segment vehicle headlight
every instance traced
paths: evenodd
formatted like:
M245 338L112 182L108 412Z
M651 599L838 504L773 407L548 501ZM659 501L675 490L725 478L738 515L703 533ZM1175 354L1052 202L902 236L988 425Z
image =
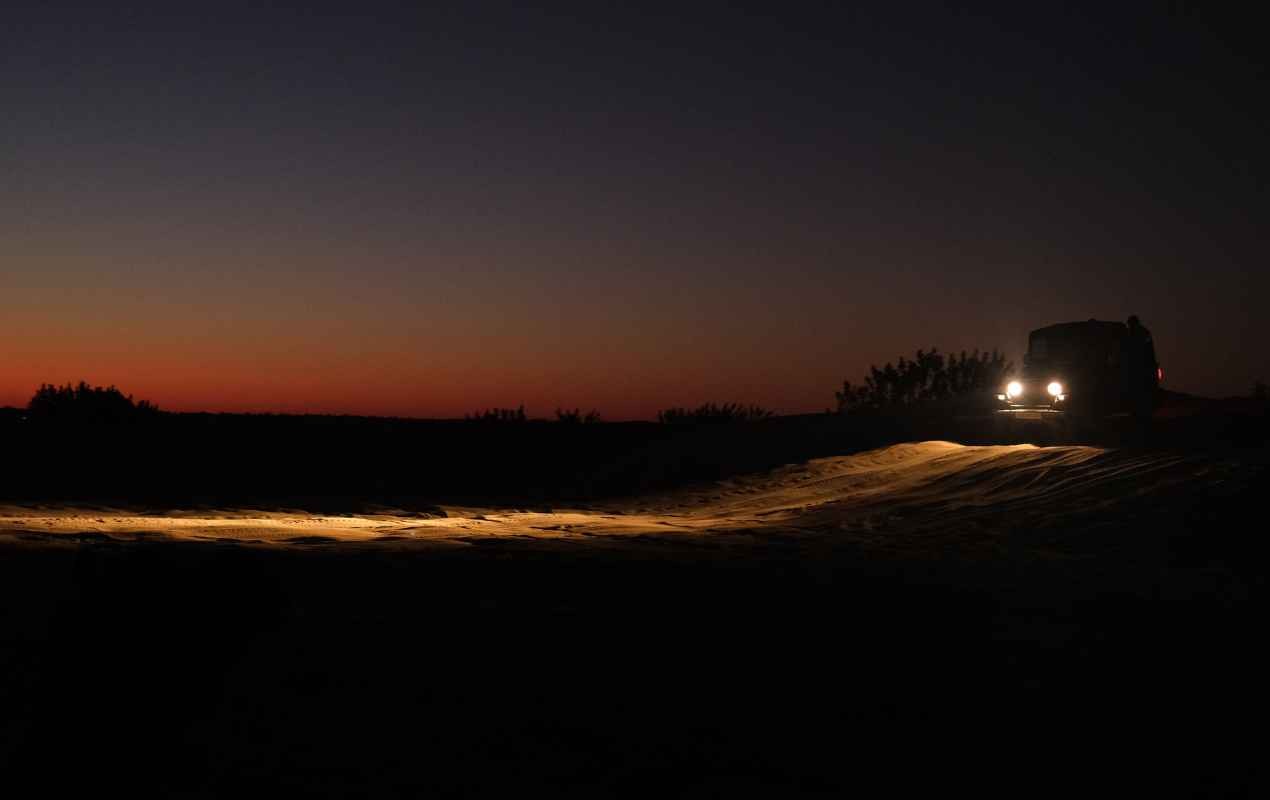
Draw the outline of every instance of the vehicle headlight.
M1064 387L1059 381L1053 381L1048 384L1047 389L1048 393L1052 396L1057 397L1064 394Z
M1023 385L1018 381L1010 381L1006 388L1006 397L1013 398L1020 396L1023 392Z

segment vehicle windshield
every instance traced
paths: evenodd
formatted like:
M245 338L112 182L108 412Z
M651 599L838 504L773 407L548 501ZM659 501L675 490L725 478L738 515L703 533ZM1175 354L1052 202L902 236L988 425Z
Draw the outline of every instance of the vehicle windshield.
M1092 367L1115 364L1119 362L1121 343L1119 337L1099 336L1083 336L1044 331L1036 331L1029 337L1029 347L1024 364L1035 366L1063 365Z

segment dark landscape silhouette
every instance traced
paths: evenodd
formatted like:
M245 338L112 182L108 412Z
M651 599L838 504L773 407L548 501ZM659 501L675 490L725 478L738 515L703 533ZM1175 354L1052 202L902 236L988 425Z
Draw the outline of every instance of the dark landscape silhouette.
M1270 270L1266 269L1265 25L1240 7L1197 4L930 4L280 3L52 3L4 4L0 190L0 790L5 798L909 798L1262 797L1264 502L1270 494Z
M932 350L873 372L842 413L779 417L750 405L724 404L662 413L662 423L609 423L576 411L532 421L522 409L495 409L452 421L270 415L166 414L113 388L41 386L28 409L0 415L4 440L23 457L5 462L0 521L6 600L6 764L48 776L69 728L81 746L75 760L94 781L123 779L138 750L146 753L149 786L167 792L467 793L567 785L571 794L652 793L671 783L687 794L824 794L874 780L919 790L989 746L995 763L976 779L992 791L1031 781L1080 736L1080 760L1032 787L1039 793L1072 791L1105 770L1128 788L1163 784L1137 774L1162 758L1187 758L1168 771L1167 789L1243 788L1252 777L1252 743L1222 725L1227 709L1246 703L1253 681L1256 621L1248 601L1265 545L1247 529L1270 479L1265 400L1215 401L1169 395L1150 443L1119 450L897 443L984 435L932 401L983 389L1006 369L997 354L942 359ZM1114 732L1086 725L1110 707L1121 721ZM928 752L918 773L904 773L912 747ZM897 488L870 501L870 474ZM975 748L951 742L981 730ZM1022 726L1035 732L1023 743L1008 733ZM1022 538L998 538L1021 524Z

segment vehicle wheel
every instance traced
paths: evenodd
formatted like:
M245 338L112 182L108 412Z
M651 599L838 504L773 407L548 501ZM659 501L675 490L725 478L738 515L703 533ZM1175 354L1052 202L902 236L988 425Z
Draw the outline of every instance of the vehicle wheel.
M1063 416L1054 424L1054 437L1056 445L1070 445L1076 440L1073 422L1070 418Z
M1088 416L1070 411L1063 416L1062 424L1064 444L1073 445L1088 444L1093 436L1093 424Z
M1131 412L1134 424L1135 430L1142 431L1149 431L1154 415L1154 404L1153 399L1149 394L1145 394L1141 397L1136 399Z

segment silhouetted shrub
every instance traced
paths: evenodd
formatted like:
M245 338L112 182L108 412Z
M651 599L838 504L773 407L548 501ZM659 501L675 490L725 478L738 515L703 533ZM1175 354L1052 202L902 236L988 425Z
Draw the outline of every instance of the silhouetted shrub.
M113 385L108 387L94 387L82 381L77 385L66 384L60 387L49 384L42 384L28 404L27 413L32 420L49 420L92 423L132 421L154 417L160 413L158 407L146 400L135 401L131 395L125 395Z
M1261 380L1257 380L1254 384L1252 392L1252 397L1257 400L1262 401L1270 400L1270 390L1265 382Z
M526 422L527 418L525 409L523 405L515 409L503 408L493 408L480 411L465 416L465 420L484 422Z
M577 408L570 410L557 408L555 412L557 421L561 423L570 424L593 424L601 422L601 415L594 409L584 414Z
M998 387L1013 367L997 349L981 353L977 349L968 355L964 350L958 355L945 356L933 348L929 351L918 350L913 361L900 356L896 364L887 363L884 367L871 366L862 386L844 380L842 391L835 392L838 413L886 410L940 402L988 392Z
M666 409L658 412L658 422L670 424L750 422L773 417L773 412L756 405L743 405L735 403L728 403L721 405L707 403L693 409L678 407Z

